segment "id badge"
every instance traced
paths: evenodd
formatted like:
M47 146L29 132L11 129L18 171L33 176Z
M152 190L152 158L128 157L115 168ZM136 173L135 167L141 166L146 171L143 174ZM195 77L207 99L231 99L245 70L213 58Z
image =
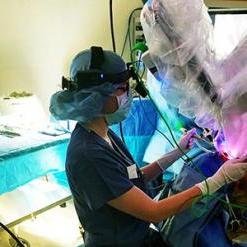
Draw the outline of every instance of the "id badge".
M129 179L133 179L138 178L137 169L137 168L135 164L132 165L127 167L127 168Z

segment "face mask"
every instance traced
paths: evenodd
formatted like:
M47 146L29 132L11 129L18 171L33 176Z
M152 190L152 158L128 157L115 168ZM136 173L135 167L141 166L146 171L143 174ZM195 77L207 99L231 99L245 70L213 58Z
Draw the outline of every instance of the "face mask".
M108 125L112 125L118 123L122 121L127 117L131 107L131 105L133 98L131 92L131 91L125 93L120 96L116 96L117 98L118 105L118 109L113 113L105 115L105 118L108 124Z

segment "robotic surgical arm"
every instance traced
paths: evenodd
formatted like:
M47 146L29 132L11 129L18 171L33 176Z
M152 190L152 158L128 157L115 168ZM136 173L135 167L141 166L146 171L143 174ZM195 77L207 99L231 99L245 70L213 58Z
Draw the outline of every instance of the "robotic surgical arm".
M226 152L230 158L240 157L247 154L247 86L246 82L247 74L247 35L243 38L232 52L223 60L217 60L213 46L213 26L210 18L207 12L207 8L202 1L194 0L154 0L148 2L144 7L141 14L141 20L145 36L149 50L142 57L144 63L157 79L162 81L161 93L168 103L179 109L179 112L188 117L195 119L196 124L201 127L215 130L223 134L223 138L217 138L224 141L215 143L220 152Z

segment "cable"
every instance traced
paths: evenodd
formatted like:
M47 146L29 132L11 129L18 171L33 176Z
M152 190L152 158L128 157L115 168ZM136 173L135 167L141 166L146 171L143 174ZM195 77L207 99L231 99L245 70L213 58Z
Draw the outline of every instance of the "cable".
M145 115L145 117L148 121L151 126L159 133L169 142L172 147L175 147L168 137L166 136L168 135L166 135L155 126L153 124L149 118L148 119L148 114L146 112L142 103L141 98L142 97L138 96L140 103L140 104Z
M177 142L170 127L168 123L160 111L158 107L152 98L150 94L148 89L145 86L142 79L138 73L138 71L135 71L139 81L142 85L143 90L144 90L150 99L154 106L156 110L167 127L170 134L172 138L172 139L180 151L194 167L195 171L199 173L203 178L206 184L207 190L207 192L209 192L209 187L205 176L201 170L195 165L193 161L182 149ZM131 61L133 64L133 58L132 54L133 50L131 50L131 55L130 53ZM208 194L210 193L206 193ZM135 70L135 67L134 68Z
M217 198L220 199L218 200L225 204L229 206L230 205L231 207L240 209L247 210L247 206L245 205L237 204L229 202L221 198ZM216 193L212 195L208 195L208 197L211 197L213 199L217 197L217 193Z
M162 185L152 186L147 186L148 189L151 190L163 189L166 185L165 183L160 184Z
M131 51L132 49L132 45L130 33L130 29L132 17L135 12L138 11L142 10L142 7L138 7L138 8L133 9L129 16L128 20L128 24L127 31L126 33L124 42L121 53L121 58L123 55L126 47L127 41L128 40L129 42L129 46Z
M127 31L125 37L124 42L121 53L121 56L122 58L126 45L129 32L129 28L128 26Z
M168 135L166 135L155 126L154 126L152 122L149 118L148 115L145 110L145 107L144 107L140 96L138 96L139 101L142 109L144 113L145 117L148 121L151 126L166 139L172 147L175 147L168 137L166 136ZM144 74L145 70L144 70L142 74L140 79L142 79ZM135 63L139 64L140 60L139 58L139 61L135 61ZM145 68L145 66L143 67Z
M115 43L114 30L113 16L112 1L113 0L109 0L109 5L110 21L110 25L111 33L112 41L113 51L116 52L116 47Z
M151 126L166 139L173 148L175 147L174 145L170 140L166 134L165 134L155 126L153 124L149 118L148 119L148 114L146 113L140 97L139 95L138 99L139 97L140 104L144 113L146 118ZM187 160L182 157L179 158L182 159L186 164Z
M4 224L0 222L0 226L6 231L7 231L12 238L17 242L20 247L25 247L14 233L8 229L8 227L4 225Z
M141 83L143 88L153 104L156 110L167 127L170 134L172 138L172 139L182 154L187 158L189 162L191 162L193 166L195 166L195 170L196 168L196 167L191 158L184 152L177 142L169 125L167 121L162 114L159 109L155 102L152 98L150 94L148 89L145 86L143 82L142 78L144 74L144 73L140 76L138 72L139 71L135 69L136 74L139 80L139 83ZM132 49L130 55L131 61L132 63L134 62L133 55L133 51L134 53L136 49ZM204 174L200 171L200 174L205 178ZM136 63L140 63L141 56L140 55L139 61ZM145 69L145 64L143 64L143 65ZM141 49L140 51L142 52Z
M152 98L152 97L149 92L149 91L145 86L142 81L140 76L137 73L137 76L139 76L140 83L142 83L142 85L147 94L154 106L156 110L166 125L171 136L173 141L176 145L182 154L186 156L185 157L193 164L193 161L188 156L182 149L177 142L174 136L170 126L169 125L167 121L164 117L162 113L160 111L158 107Z
M136 72L139 79L139 83L141 83L143 88L146 92L149 98L153 104L156 110L167 127L169 132L171 136L173 141L180 151L194 167L195 170L203 177L206 182L207 189L209 192L208 186L205 175L203 173L194 163L192 159L184 152L177 142L172 131L172 130L167 121L160 111L158 107L149 92L149 91L145 86L143 82L142 77L141 78L137 72ZM132 59L132 54L131 57Z
M112 4L112 0L110 0L109 3L109 7L110 19L110 23L111 35L112 41L113 51L116 52L116 47L115 40L114 29L113 14ZM125 142L124 138L123 129L122 122L119 123L120 131L121 138L123 142L124 144Z

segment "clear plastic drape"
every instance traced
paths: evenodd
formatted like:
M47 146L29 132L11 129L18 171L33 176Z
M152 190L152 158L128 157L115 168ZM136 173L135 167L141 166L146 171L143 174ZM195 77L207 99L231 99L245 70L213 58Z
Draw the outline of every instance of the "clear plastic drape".
M195 122L200 126L216 130L223 130L225 138L225 145L228 150L233 149L237 149L232 156L247 154L247 141L243 138L239 141L239 136L246 136L246 101L247 85L246 81L247 75L247 35L245 35L232 52L223 60L217 60L215 50L213 44L213 26L205 5L202 0L154 0L145 5L141 14L141 19L151 58L158 70L159 76L162 80L161 94L166 99L168 103L179 109L179 112L188 117L195 118ZM235 134L229 133L234 130Z

